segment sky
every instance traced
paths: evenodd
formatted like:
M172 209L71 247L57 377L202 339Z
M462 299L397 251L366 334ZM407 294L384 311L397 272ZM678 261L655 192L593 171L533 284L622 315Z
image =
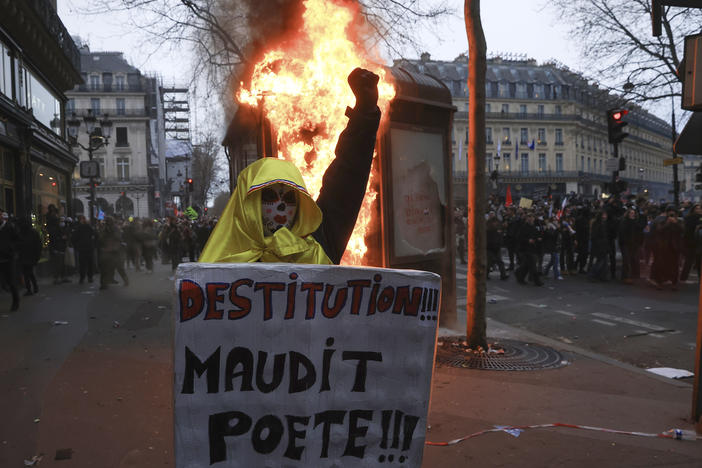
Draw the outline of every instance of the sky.
M545 0L488 0L481 2L481 15L489 53L509 53L524 54L541 62L551 59L555 59L574 69L578 69L577 50L568 42L566 30L556 19L551 11L541 7ZM91 5L92 0L58 0L58 12L64 24L72 35L78 35L89 42L91 50L101 50L124 51L129 61L143 72L156 72L162 76L167 84L182 84L183 50L164 51L151 55L147 54L149 46L144 46L141 34L126 27L123 15L117 14L97 16L80 15L80 11ZM436 60L451 60L468 49L463 18L463 0L447 0L447 4L456 10L457 16L445 20L438 29L442 32L438 39L427 32L417 31L425 38L426 50Z

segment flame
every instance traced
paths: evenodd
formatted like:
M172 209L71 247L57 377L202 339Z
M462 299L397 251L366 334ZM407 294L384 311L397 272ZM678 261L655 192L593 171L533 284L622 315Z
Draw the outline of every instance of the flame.
M352 39L354 28L359 22L359 10L357 4L335 0L304 0L303 26L297 35L289 38L280 46L265 53L262 59L255 65L248 89L242 83L236 97L240 103L259 107L277 133L278 157L292 161L300 170L313 198L317 197L321 188L323 174L334 158L334 150L339 136L346 125L345 108L355 102L355 98L347 83L347 77L354 68L360 67L370 70L380 76L378 105L384 113L396 92L385 69L372 62L357 40ZM356 225L342 260L343 264L362 264L367 249L364 238L372 220L372 205L378 194L371 188L377 175L372 173Z

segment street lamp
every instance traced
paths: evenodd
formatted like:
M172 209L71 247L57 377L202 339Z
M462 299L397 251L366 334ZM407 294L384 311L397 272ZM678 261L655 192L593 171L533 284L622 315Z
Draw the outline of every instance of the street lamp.
M73 112L71 119L67 120L69 139L72 146L77 146L88 152L88 155L91 167L89 171L90 187L90 218L91 224L95 225L95 215L96 197L95 178L100 176L99 171L99 165L93 163L93 152L103 147L108 145L109 139L111 135L112 123L108 118L108 114L104 114L102 119L98 121L97 117L93 113L92 109L88 109L86 114L82 115L82 121ZM82 122L85 126L86 132L88 136L88 147L82 145L77 139Z

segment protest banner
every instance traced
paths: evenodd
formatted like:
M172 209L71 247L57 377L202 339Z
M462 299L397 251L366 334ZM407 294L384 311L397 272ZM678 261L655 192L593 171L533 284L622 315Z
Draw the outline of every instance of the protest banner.
M174 296L174 359L175 463L178 468L205 467L368 467L391 462L406 467L420 467L423 453L440 302L441 277L432 273L419 271L312 265L255 263L239 264L215 264L183 263L177 269Z
M533 202L532 199L527 198L525 197L521 197L520 200L519 207L528 209L532 207Z

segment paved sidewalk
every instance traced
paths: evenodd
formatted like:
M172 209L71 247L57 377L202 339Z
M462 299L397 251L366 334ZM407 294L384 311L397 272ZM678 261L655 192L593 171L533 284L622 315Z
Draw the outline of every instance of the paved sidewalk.
M496 322L488 319L488 337L510 339L549 346L563 353L571 364L558 369L527 371L491 371L440 367L435 369L427 441L444 442L494 427L560 423L594 426L617 430L658 433L674 428L695 430L690 417L692 393L692 384L686 382L667 379L600 355ZM616 434L568 428L526 429L518 438L503 432L484 434L452 446L426 446L424 454L423 467L639 467L663 466L702 467L702 441L685 441ZM458 332L442 329L440 334L446 336Z

